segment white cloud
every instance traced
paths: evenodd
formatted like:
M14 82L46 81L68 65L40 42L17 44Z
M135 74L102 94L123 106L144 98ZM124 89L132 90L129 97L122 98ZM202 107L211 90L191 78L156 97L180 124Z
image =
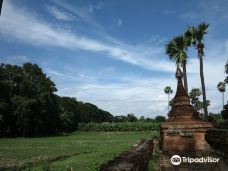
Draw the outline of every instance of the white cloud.
M123 23L122 19L118 19L117 22L117 26L120 27Z
M134 78L134 79L123 84L111 84L107 85L97 84L86 84L78 86L79 85L69 88L60 90L58 94L69 96L76 96L79 100L88 101L93 103L104 109L109 111L116 115L126 114L134 112L137 116L144 115L149 117L153 117L159 114L165 115L167 112L167 96L163 92L163 85L166 85L170 83L170 80L162 79L158 82L157 79L144 79ZM174 85L171 86L174 87Z
M98 10L98 11L102 9L104 5L105 4L101 1L99 2L95 5L90 4L88 8L88 10L91 14L92 12L93 14L94 10Z
M52 76L56 77L54 76L60 77L64 77L65 75L64 74L50 68L45 68L46 71L48 75Z
M64 2L59 0L55 0L54 3L66 10L70 12L76 16L78 17L76 18L80 18L81 21L90 25L99 30L104 31L104 29L101 25L96 22L96 20L95 20L93 15L91 15L94 11L94 6L92 5L88 6L90 7L84 6L79 7L75 6L72 6ZM96 6L95 5L95 9L98 10Z
M0 57L1 58L1 62L9 64L16 64L20 65L27 62L31 62L31 61L27 56L21 55L14 55L10 56Z
M47 5L46 7L47 7L49 13L55 17L55 18L59 20L72 21L76 19L76 17L70 13L62 10L56 6Z
M128 45L121 43L121 46L118 44L110 42L109 44L96 40L81 36L68 30L62 28L58 28L54 27L46 22L32 16L28 12L15 8L8 0L5 4L4 9L5 10L0 19L1 24L0 27L0 33L4 35L12 38L13 37L32 44L41 45L57 46L73 50L77 50L77 49L90 51L97 52L103 52L107 53L110 57L135 65L149 69L154 70L173 71L173 65L169 62L160 59L156 59L159 54L160 56L161 48L155 47L143 47L143 52L141 47L136 48L135 46ZM148 51L151 52L149 55Z

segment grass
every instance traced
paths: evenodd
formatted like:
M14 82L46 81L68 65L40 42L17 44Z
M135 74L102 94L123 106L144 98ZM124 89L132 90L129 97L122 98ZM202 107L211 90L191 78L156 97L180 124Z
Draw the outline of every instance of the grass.
M159 156L152 156L150 160L148 162L147 171L154 171L156 168L157 163L159 159Z
M68 166L72 167L74 171L94 171L98 169L101 164L111 159L122 151L129 150L131 146L140 141L140 139L146 138L150 138L158 135L157 131L143 131L141 132L76 132L67 136L48 137L42 138L4 138L0 139L0 170L23 170L40 171L44 170L63 171L67 170Z

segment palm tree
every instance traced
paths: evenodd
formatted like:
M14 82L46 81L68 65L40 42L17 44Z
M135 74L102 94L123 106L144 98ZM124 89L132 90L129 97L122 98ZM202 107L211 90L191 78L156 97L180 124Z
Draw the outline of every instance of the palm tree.
M225 73L228 74L228 59L225 65ZM224 81L228 86L228 76L226 76L226 79L225 77Z
M170 96L171 93L172 95L173 91L170 86L166 86L164 90L164 91L168 96L168 112L169 110Z
M176 62L177 66L182 66L183 69L184 85L186 93L187 95L188 93L187 77L186 68L187 58L187 54L186 52L189 45L188 43L188 39L187 39L183 36L176 36L178 37L174 37L166 46L166 54L168 54L170 59Z
M219 82L217 86L217 88L222 94L222 98L223 110L224 108L224 94L226 85L225 82Z
M228 59L225 65L225 73L228 74Z
M201 82L203 97L203 102L205 118L207 119L208 115L207 103L206 96L205 84L204 80L203 65L204 47L204 45L202 41L203 39L205 34L207 34L207 32L206 31L209 26L210 25L203 22L196 27L198 28L193 27L189 27L185 33L185 36L192 45L196 48L198 52L198 56L200 65L200 74Z
M202 94L201 90L198 88L192 88L192 89L189 94L189 98L191 99L191 102L193 106L197 103L198 100L199 102L199 96L203 95Z

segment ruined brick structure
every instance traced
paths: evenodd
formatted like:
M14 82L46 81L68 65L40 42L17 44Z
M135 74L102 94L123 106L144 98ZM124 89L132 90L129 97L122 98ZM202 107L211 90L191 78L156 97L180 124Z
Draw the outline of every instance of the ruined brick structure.
M224 120L223 122L216 126L218 128L211 128L207 130L205 137L206 140L212 148L212 150L213 154L222 159L223 159L223 163L220 164L220 168L222 168L224 170L228 170L228 104L224 106L224 110L221 113Z
M201 152L208 149L210 147L205 140L204 136L207 131L205 130L214 126L209 122L203 121L199 118L199 114L193 107L190 102L188 95L187 95L182 83L182 74L180 69L178 66L176 76L178 80L177 89L176 94L174 98L174 104L168 114L168 118L165 122L161 124L161 149L165 152L172 154L188 154L193 153L193 154Z
M151 138L151 140L142 141L140 144L133 149L129 151L124 152L117 156L112 160L111 160L104 164L100 166L100 171L141 171L146 170L148 161L153 151L153 148L154 142Z

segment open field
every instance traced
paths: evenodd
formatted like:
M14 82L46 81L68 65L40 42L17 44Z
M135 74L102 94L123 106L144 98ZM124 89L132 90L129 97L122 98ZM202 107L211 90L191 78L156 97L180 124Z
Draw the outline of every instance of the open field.
M85 171L89 170L93 171L98 169L99 165L111 159L116 155L123 151L131 148L131 146L140 141L140 139L146 138L150 138L158 135L158 132L154 131L142 131L138 132L76 132L72 134L64 136L49 137L39 138L4 138L0 139L0 170L5 170L4 168L11 167L10 171L14 165L16 170L20 170L17 168L24 168L21 170L63 170L63 171L67 169L67 166L71 166L74 171Z

